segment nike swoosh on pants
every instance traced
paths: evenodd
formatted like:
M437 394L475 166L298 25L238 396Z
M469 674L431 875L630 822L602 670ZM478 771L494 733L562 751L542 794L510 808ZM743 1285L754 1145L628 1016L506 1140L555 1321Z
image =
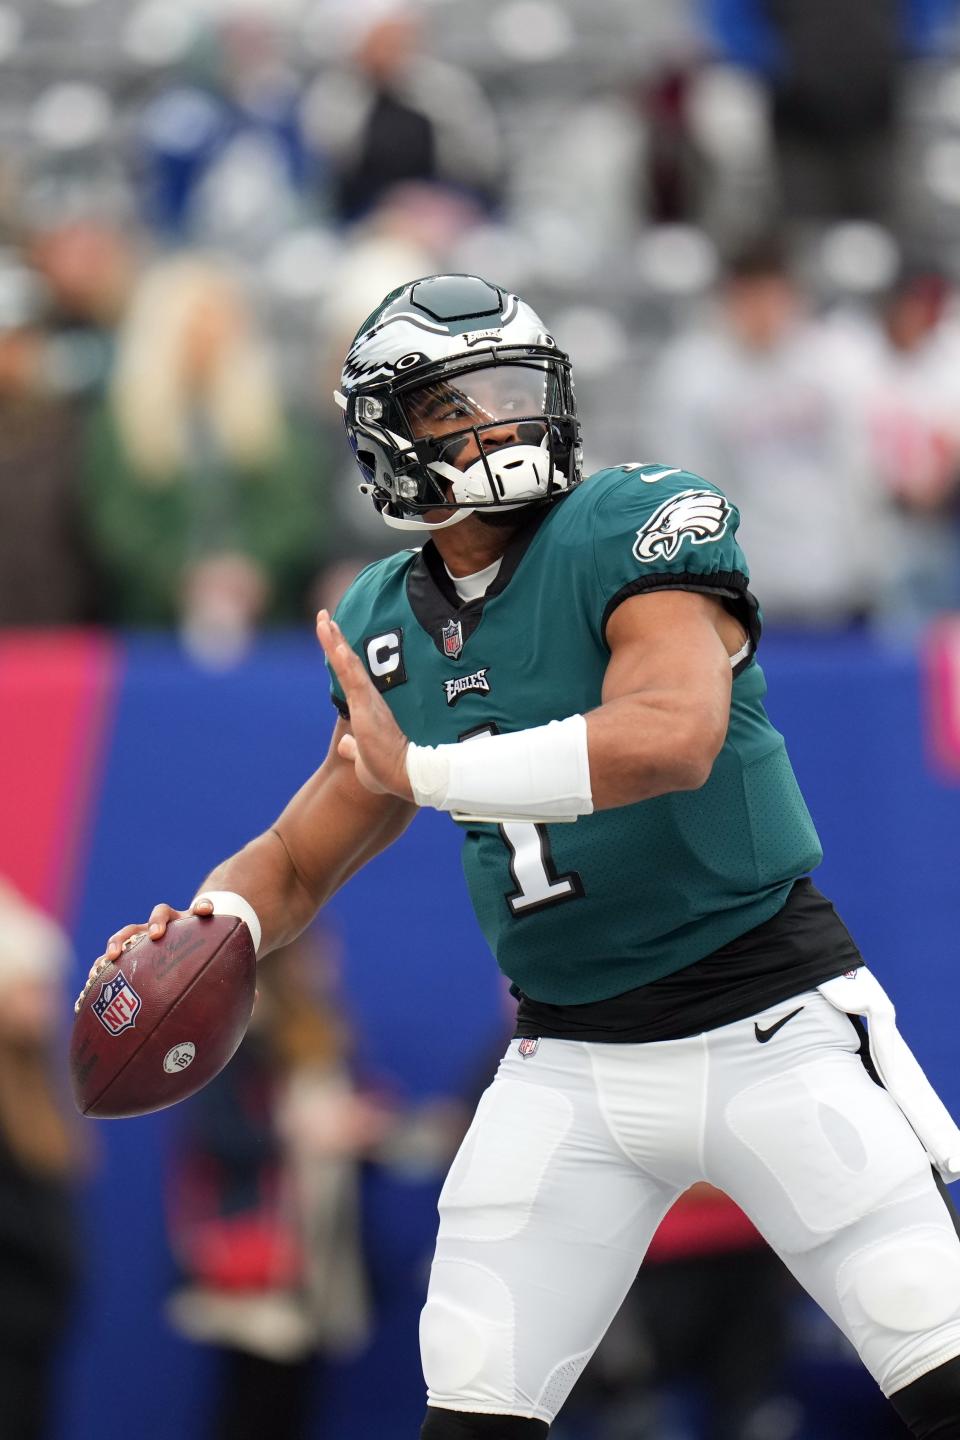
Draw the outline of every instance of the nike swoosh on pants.
M766 1043L790 1020L800 1013L804 1006L800 1006L767 1028L763 1029L755 1021L755 1034L756 1038L759 1043Z

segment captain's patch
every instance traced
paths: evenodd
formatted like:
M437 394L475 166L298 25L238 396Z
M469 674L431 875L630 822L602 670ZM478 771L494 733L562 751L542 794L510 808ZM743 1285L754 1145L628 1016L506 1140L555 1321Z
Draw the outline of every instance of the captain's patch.
M640 563L649 563L659 560L672 560L678 553L685 539L689 538L691 543L699 545L720 539L726 531L732 507L723 496L714 491L688 490L671 497L658 508L644 526L638 530L632 553Z

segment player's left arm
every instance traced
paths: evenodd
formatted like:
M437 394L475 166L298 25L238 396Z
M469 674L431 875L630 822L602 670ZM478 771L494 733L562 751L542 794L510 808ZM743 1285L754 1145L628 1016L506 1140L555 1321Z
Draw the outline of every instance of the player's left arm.
M695 789L704 783L727 734L732 681L731 657L743 643L744 631L716 599L695 592L659 591L626 599L613 613L606 629L611 654L599 707L585 715L510 735L486 737L468 746L408 747L408 741L335 623L321 611L317 634L346 695L353 733L340 740L340 755L353 762L363 786L480 818L573 818L576 814L625 805L671 791ZM412 756L418 791L411 782Z
M725 739L729 720L732 684L731 656L739 651L746 637L741 625L718 600L700 593L677 590L635 595L618 606L607 623L606 638L612 654L603 681L601 706L586 715L589 764L593 806L598 810L636 802L672 791L696 789L705 783Z

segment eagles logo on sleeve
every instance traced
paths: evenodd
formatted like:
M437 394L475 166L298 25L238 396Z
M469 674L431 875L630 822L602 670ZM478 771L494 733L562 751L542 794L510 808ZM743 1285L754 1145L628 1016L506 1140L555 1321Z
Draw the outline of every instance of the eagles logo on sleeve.
M660 506L642 528L638 530L632 553L639 562L648 563L658 560L672 560L678 553L685 539L689 537L693 544L702 544L719 539L725 533L732 508L722 495L714 491L691 489L671 497Z

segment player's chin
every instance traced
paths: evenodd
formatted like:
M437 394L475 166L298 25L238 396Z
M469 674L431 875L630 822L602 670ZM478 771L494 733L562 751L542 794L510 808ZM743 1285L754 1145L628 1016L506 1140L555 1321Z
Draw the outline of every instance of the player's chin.
M475 513L483 525L500 530L513 530L524 524L538 506L542 505L544 501L532 501L526 504L514 505L504 508L498 507L476 508Z
M431 509L423 512L423 519L426 523L436 526L448 520L456 513L457 507L453 506Z

